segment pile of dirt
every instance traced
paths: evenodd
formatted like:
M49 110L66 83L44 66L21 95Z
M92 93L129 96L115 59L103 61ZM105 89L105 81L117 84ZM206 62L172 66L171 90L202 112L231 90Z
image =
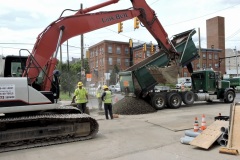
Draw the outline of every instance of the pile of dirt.
M113 104L113 112L114 114L129 115L145 114L150 113L156 112L156 108L155 110L151 105L144 101L144 100L132 97L124 97L124 98L118 101L117 103Z

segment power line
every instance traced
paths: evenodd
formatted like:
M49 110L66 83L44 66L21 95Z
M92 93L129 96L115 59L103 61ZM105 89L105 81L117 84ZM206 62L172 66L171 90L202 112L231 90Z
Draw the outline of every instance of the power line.
M198 17L192 18L187 20L174 23L166 25L167 26L175 25L178 24L190 21L197 19L202 18L204 17L218 12L232 8L240 4L240 3L238 3L236 4L231 6L223 9L212 12Z

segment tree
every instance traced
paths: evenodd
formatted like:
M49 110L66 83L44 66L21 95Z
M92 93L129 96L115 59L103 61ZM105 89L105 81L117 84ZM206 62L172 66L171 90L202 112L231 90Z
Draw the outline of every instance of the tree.
M58 63L57 68L57 69L61 71L60 82L61 87L61 91L66 92L72 93L76 87L77 82L81 80L82 79L81 74L81 69L82 63L83 62L79 61L75 63L69 63L69 67L68 64L68 62L64 63ZM89 67L87 59L84 59L84 65L85 73L89 73Z
M117 65L114 65L114 68L111 74L110 75L109 85L113 85L116 84L117 80L118 81L117 77L118 79L118 74L120 70L119 69Z

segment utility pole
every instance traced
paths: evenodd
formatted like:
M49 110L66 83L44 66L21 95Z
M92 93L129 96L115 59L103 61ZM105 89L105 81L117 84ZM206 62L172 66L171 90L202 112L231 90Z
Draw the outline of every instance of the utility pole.
M67 70L68 76L69 81L70 79L69 73L70 71L69 58L69 52L68 43L68 39L67 42L67 68L68 72ZM70 85L68 85L69 97L71 96L70 89Z
M236 58L236 66L237 76L238 78L238 57L236 49L236 45L234 51Z
M60 45L60 70L62 73L62 45Z
M199 57L200 55L199 62L199 68L201 69L202 68L202 64L201 51L201 43L200 32L200 28L198 28L198 32L199 42Z
M82 82L84 80L83 75L84 77L83 73L84 69L84 62L83 55L84 43L83 38L84 40L83 35L82 33L81 36L81 80ZM80 7L81 11L83 9L83 5L81 2Z

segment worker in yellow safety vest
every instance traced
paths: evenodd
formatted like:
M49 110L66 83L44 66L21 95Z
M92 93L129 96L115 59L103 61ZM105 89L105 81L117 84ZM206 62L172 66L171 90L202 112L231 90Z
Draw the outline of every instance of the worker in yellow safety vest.
M109 90L107 85L103 85L102 87L104 91L102 94L102 98L101 96L103 103L104 101L104 107L106 119L109 119L108 114L108 112L111 118L112 119L113 119L112 106L112 94L110 90Z
M98 86L96 93L96 96L98 100L98 109L101 110L102 110L102 98L101 98L103 91L101 87L102 86Z
M86 104L88 101L88 94L87 90L83 87L83 83L82 82L78 82L77 86L79 87L76 89L75 90L74 95L72 99L72 102L73 104L76 98L77 108L83 113L85 113L86 109Z

